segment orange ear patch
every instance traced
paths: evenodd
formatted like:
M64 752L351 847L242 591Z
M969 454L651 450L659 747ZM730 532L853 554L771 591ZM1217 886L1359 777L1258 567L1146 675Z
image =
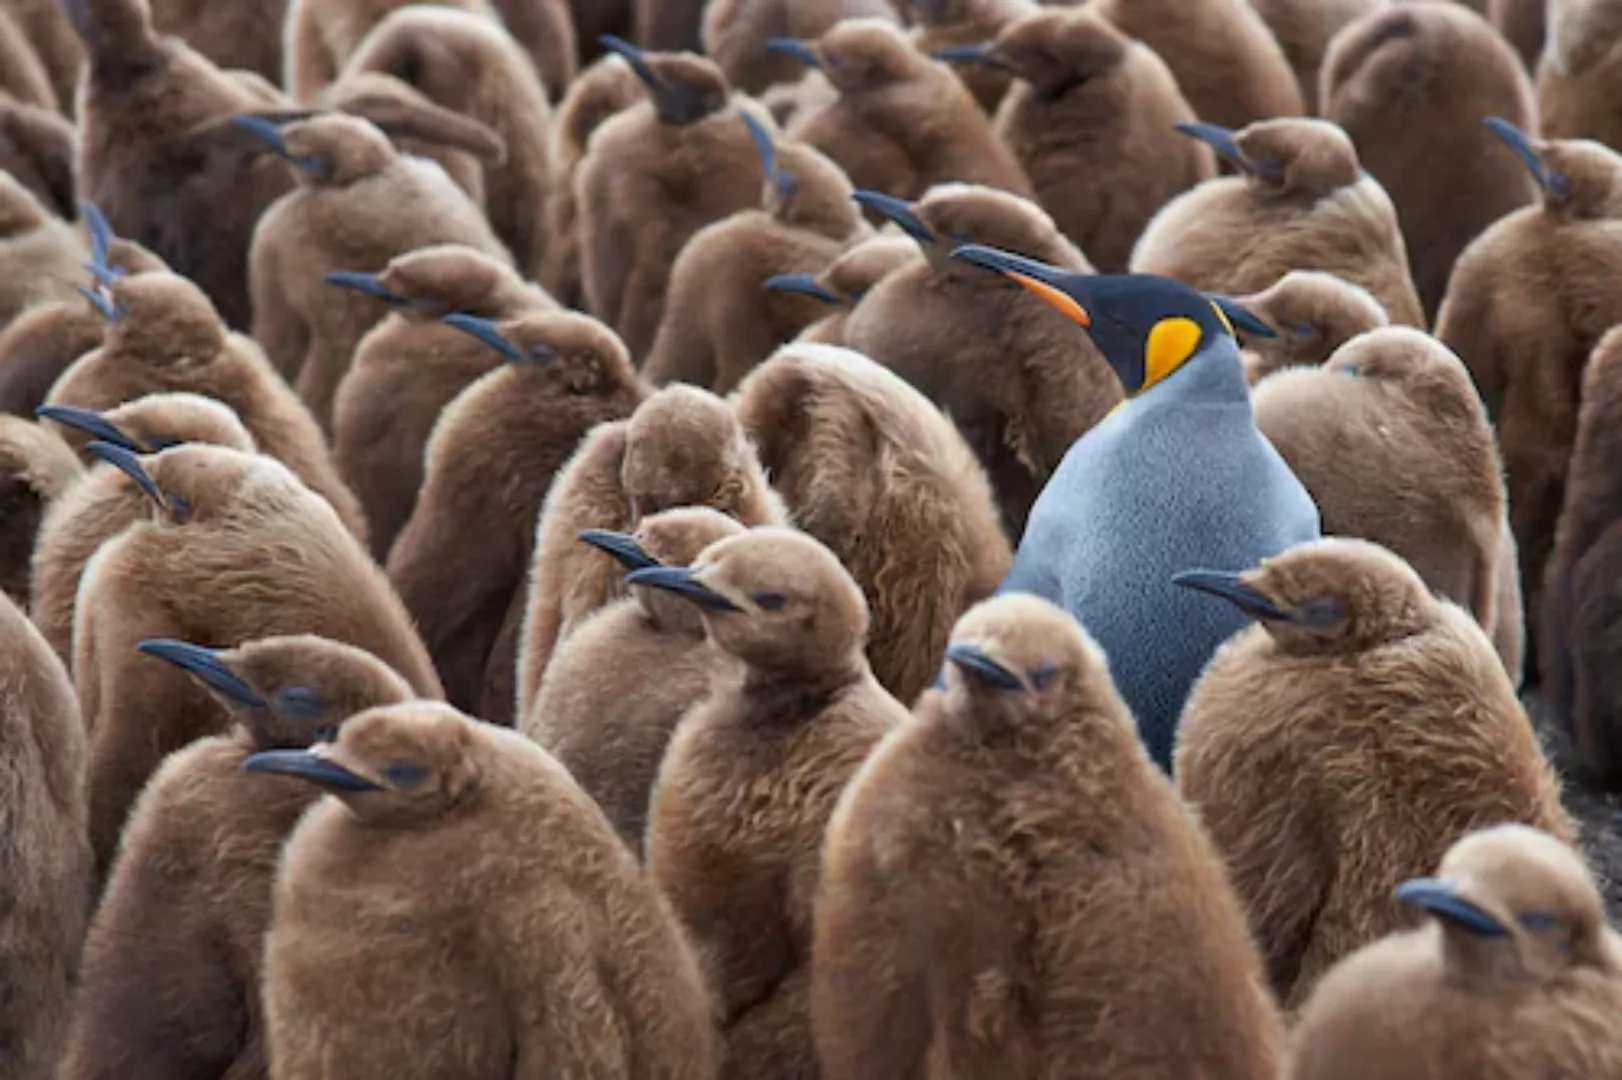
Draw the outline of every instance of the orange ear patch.
M1041 281L1013 272L1005 272L1008 277L1045 300L1064 314L1085 328L1091 325L1090 316L1080 303L1066 293Z
M1194 354L1203 336L1200 326L1190 318L1179 316L1162 319L1153 326L1145 340L1144 377L1139 392L1147 389L1176 370Z

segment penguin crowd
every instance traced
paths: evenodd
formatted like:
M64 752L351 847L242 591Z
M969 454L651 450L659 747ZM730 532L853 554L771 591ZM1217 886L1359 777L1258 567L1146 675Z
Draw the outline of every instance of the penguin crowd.
M1622 1080L1622 752L1622 498L1622 0L0 0L0 1080Z

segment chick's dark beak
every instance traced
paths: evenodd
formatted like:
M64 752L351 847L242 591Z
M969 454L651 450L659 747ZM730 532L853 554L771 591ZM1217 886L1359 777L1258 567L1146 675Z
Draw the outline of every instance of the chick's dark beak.
M333 762L306 750L272 750L251 755L242 762L243 771L271 773L298 777L329 791L358 793L383 790L381 786Z
M389 290L377 275L363 272L351 271L333 271L325 275L324 280L328 285L360 292L377 298L395 307L408 306L409 302L403 297Z
M267 708L266 704L257 693L221 660L217 651L185 642L168 639L149 639L138 643L138 652L164 660L188 672L209 687L235 703L252 708Z
M148 449L113 425L100 413L94 410L71 406L46 404L38 407L35 411L37 417L51 420L70 428L89 434L95 439L124 449L136 454L148 453Z
M790 57L812 68L821 69L823 65L819 56L813 47L806 42L790 38L770 38L765 43L765 48L770 52Z
M968 677L988 687L1000 690L1024 690L1025 686L1018 676L977 646L961 643L953 643L946 649L946 658Z
M577 535L579 540L612 556L629 571L634 571L659 567L661 563L648 553L634 537L628 534L603 530L585 530Z
M705 609L717 612L738 612L742 609L726 597L714 591L697 579L689 568L660 566L633 571L625 579L626 585L640 585L659 589L679 595Z
M1243 581L1241 574L1216 571L1194 570L1173 575L1172 582L1177 586L1197 590L1228 601L1251 618L1266 621L1294 621L1293 614L1277 605L1263 593Z
M763 287L770 291L794 293L811 297L830 305L837 305L843 303L841 297L820 285L814 276L809 274L778 274L769 278L763 283Z
M941 49L934 52L931 56L937 60L950 63L975 63L1010 72L1015 69L997 53L994 43L983 43L955 46Z
M162 508L167 509L167 503L163 493L141 463L138 455L125 447L108 442L93 440L86 444L87 450L127 474L155 502Z
M512 362L520 363L525 361L525 355L502 335L497 324L492 320L459 313L445 316L442 320L445 324L471 336L487 345Z
M1537 146L1529 136L1507 120L1495 116L1485 119L1486 127L1510 148L1522 161L1541 188L1558 199L1567 199L1570 194L1570 181L1565 175L1548 167Z
M1492 915L1459 895L1456 886L1444 880L1432 878L1416 878L1399 885L1392 896L1399 902L1425 911L1478 937L1493 938L1509 936L1509 930Z
M857 190L852 195L853 200L865 208L870 209L900 226L908 235L923 244L934 244L938 237L917 216L911 204L904 200L878 192L867 190Z

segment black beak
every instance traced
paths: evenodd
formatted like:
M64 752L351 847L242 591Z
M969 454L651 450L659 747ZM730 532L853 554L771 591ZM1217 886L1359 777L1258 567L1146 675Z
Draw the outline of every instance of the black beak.
M1274 328L1241 304L1229 298L1206 293L1208 299L1220 310L1234 329L1253 337L1268 338L1277 337L1277 332Z
M98 289L75 285L75 290L89 302L101 317L110 322L116 322L122 317L123 313L113 302Z
M324 280L327 284L360 292L378 298L395 307L409 306L409 301L388 289L375 274L351 271L334 271L325 275Z
M1445 880L1430 878L1416 878L1399 885L1393 895L1398 902L1423 910L1478 937L1493 938L1509 936L1509 930L1494 917L1476 905L1458 895L1456 887Z
M982 43L949 47L935 51L932 55L935 60L951 63L977 63L1013 73L1014 68L996 52L994 43Z
M809 274L779 274L767 279L763 286L766 290L801 294L811 297L830 305L838 305L844 302L840 296L818 284L814 276Z
M168 510L168 504L162 492L144 468L137 454L122 446L97 440L93 440L86 444L86 449L123 472L136 482L140 488L162 508Z
M268 708L266 704L248 685L220 660L218 651L185 642L166 639L149 639L139 643L137 648L141 653L162 659L192 674L209 687L235 703L251 708Z
M821 69L823 65L814 48L805 42L790 38L770 38L765 43L765 48L770 52L790 57L812 68Z
M923 244L933 244L937 239L935 235L916 215L910 203L904 200L869 190L856 190L852 197L857 203L880 214L899 225L907 234Z
M1242 172L1248 173L1252 171L1252 167L1240 150L1234 138L1234 131L1216 124L1200 122L1187 122L1174 125L1177 131L1207 144L1221 157L1233 165Z
M1548 169L1531 139L1513 124L1495 115L1485 120L1486 127L1520 157L1540 187L1557 199L1564 200L1570 196L1570 181L1564 174Z
M330 791L347 792L366 792L383 790L381 786L307 750L273 750L253 754L243 761L241 767L244 771L264 772L298 777Z
M91 201L85 200L80 203L81 217L85 222L92 247L93 261L99 265L105 266L110 243L116 238L108 220L98 205Z
M689 568L660 566L633 571L625 579L626 585L640 585L664 590L680 595L701 607L715 612L737 612L743 610L724 596L714 591L696 579Z
M265 142L270 149L302 170L314 176L324 175L330 167L325 159L317 155L297 156L290 151L277 123L265 117L251 114L241 114L232 118L232 123L250 132Z
M38 417L51 420L70 428L87 433L97 440L117 446L136 454L143 454L149 452L147 448L125 434L104 418L102 414L94 410L71 406L47 405L38 406L35 412Z
M623 57L628 63L638 78L648 89L656 94L660 94L666 91L665 84L653 71L646 61L645 52L616 35L604 34L599 36L599 43L605 48Z
M633 571L659 567L661 563L647 552L633 536L623 533L592 529L578 533L578 539L612 556L628 570Z
M979 648L968 644L953 643L946 649L946 659L955 665L967 676L991 688L1002 690L1022 690L1026 687L1015 674Z
M458 313L445 316L442 320L445 324L465 333L486 344L511 362L518 363L526 362L529 358L501 334L497 325L493 320Z
M1284 621L1291 622L1296 621L1292 613L1279 607L1261 592L1243 582L1240 574L1224 572L1195 570L1182 572L1173 576L1172 581L1175 585L1204 592L1228 601L1253 619L1276 622Z
M792 197L797 191L797 179L791 174L778 170L775 147L772 135L758 120L746 110L741 110L740 114L754 142L764 173L772 182L782 197L787 198Z

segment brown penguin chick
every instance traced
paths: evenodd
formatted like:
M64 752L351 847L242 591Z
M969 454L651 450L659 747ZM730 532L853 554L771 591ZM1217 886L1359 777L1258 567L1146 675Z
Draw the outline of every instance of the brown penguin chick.
M870 235L848 179L836 164L806 144L780 141L751 114L742 117L756 139L766 175L763 209L739 212L701 229L683 248L671 271L663 319L641 371L656 386L680 381L725 394L774 351L826 312L824 303L800 293L771 289L765 284L778 275L824 269L845 247Z
M716 61L733 87L757 96L776 85L795 82L805 73L803 63L767 47L770 40L817 38L844 19L874 17L896 22L895 8L886 0L712 0L704 5L702 35L703 52Z
M1605 922L1600 893L1578 853L1559 840L1524 826L1503 825L1467 835L1447 852L1436 877L1405 882L1395 895L1400 902L1430 917L1422 928L1394 934L1356 953L1328 975L1303 1011L1291 1041L1289 1080L1343 1080L1370 1075L1399 1080L1441 1080L1459 1075L1497 1080L1525 1077L1600 1077L1622 1072L1622 1043L1612 1019L1622 1007L1622 940Z
M1491 644L1469 613L1432 595L1416 572L1391 552L1366 541L1330 538L1293 548L1241 574L1191 569L1177 583L1213 593L1210 603L1232 603L1259 622L1222 645L1196 684L1181 719L1175 761L1177 784L1223 853L1280 1000L1293 1010L1335 961L1407 922L1389 894L1398 883L1433 867L1450 844L1472 829L1504 821L1526 822L1569 839L1575 832L1560 805L1558 782Z
M32 106L57 111L60 107L49 73L34 50L23 29L5 8L0 8L0 94Z
M813 41L782 40L773 46L818 69L837 92L837 97L824 106L798 112L787 134L822 151L843 167L856 187L916 200L933 185L950 182L979 184L1030 197L1032 186L1014 155L993 130L991 122L955 73L946 64L919 53L899 26L879 18L846 20Z
M441 106L476 120L494 132L505 149L504 156L484 163L485 211L495 232L527 276L540 272L548 239L543 219L546 196L552 185L548 138L552 117L546 94L527 55L497 23L475 14L431 5L410 5L390 15L367 36L344 69L344 79L360 73L383 73L404 81Z
M1618 623L1615 572L1622 539L1622 486L1617 479L1617 425L1622 419L1622 332L1614 328L1603 337L1582 374L1581 404L1566 494L1555 537L1540 628L1540 665L1545 693L1569 742L1569 756L1584 773L1614 790L1622 780L1622 742L1616 727L1618 693L1610 676Z
M0 951L0 1037L6 1045L5 1074L15 1080L43 1080L57 1075L56 1065L66 1031L90 902L91 856L86 837L85 732L68 674L17 605L0 595L0 773L6 780L6 812L0 827Z
M881 232L853 246L817 275L795 275L768 281L765 287L778 289L791 288L820 299L833 309L803 331L796 340L803 343L842 345L844 341L844 328L850 313L870 289L890 273L921 257L916 242L904 233Z
M1243 336L1242 355L1247 379L1253 386L1266 376L1289 367L1320 365L1344 344L1362 333L1387 326L1390 320L1381 304L1363 287L1322 271L1291 271L1260 292L1236 298L1236 302L1278 332L1273 337Z
M611 53L585 68L573 82L556 110L549 138L552 183L545 202L544 221L547 238L545 261L536 279L564 305L574 310L585 307L580 261L580 241L577 230L578 208L574 180L591 135L606 119L644 99L644 87L624 58Z
M1490 636L1500 620L1522 621L1522 612L1498 610L1499 575L1518 571L1501 560L1506 503L1504 482L1491 426L1466 368L1447 348L1422 332L1393 326L1365 333L1339 348L1321 368L1294 368L1270 377L1255 388L1253 404L1257 426L1287 462L1318 505L1324 534L1356 537L1378 543L1404 559L1435 593L1467 609ZM1502 657L1509 672L1519 668L1519 655Z
M1526 130L1534 120L1529 80L1513 51L1481 17L1457 3L1399 3L1369 13L1336 35L1321 71L1320 108L1324 117L1343 127L1356 145L1359 159L1391 196L1406 240L1413 281L1427 317L1435 318L1455 260L1475 236L1500 217L1532 201L1535 189L1524 171L1485 135L1480 125L1487 116L1499 116ZM1408 321L1372 287L1397 323Z
M212 397L231 407L262 452L280 460L334 507L346 527L357 537L365 538L365 523L356 500L338 476L324 438L309 411L273 369L253 339L229 333L205 295L188 280L170 273L146 272L114 280L108 288L115 320L108 324L103 345L74 362L52 387L48 403L103 410L154 392L187 391ZM85 438L69 432L69 442L81 448Z
M0 171L0 330L34 304L69 299L73 294L74 283L84 278L83 266L90 253L75 229L52 214L32 191L6 172Z
M257 752L305 748L317 740L330 740L344 719L374 706L408 701L415 696L410 686L379 660L359 648L311 635L260 638L222 652L168 639L143 643L143 652L187 671L226 708L237 725L227 734L197 740L165 759L135 805L107 889L88 935L61 1080L188 1075L267 1076L260 978L278 860L284 841L319 791L292 778L242 771L242 762Z
M712 393L677 383L655 393L638 408L629 422L601 425L590 434L555 479L547 494L537 524L518 659L518 715L528 714L553 651L587 615L622 595L623 569L614 560L580 544L576 537L586 529L629 531L644 517L683 506L706 506L734 518L747 527L788 524L788 514L732 408Z
M924 393L952 419L988 471L1009 535L1020 536L1033 501L1072 444L1123 399L1119 382L1080 326L1051 318L1046 302L1013 282L948 257L962 243L986 244L1080 272L1092 267L1038 206L1008 194L973 185L939 185L913 206L865 194L871 205L885 206L928 256L888 274L857 304L844 325L844 344L884 364Z
M965 49L993 40L1011 24L1040 10L1034 0L907 0L905 6L913 21L911 36L916 49L924 55L942 58L943 51ZM957 68L958 76L986 113L994 115L1010 87L1013 73L995 64L980 64Z
M283 48L285 69L281 82L293 99L302 103L312 103L322 90L337 79L344 66L366 36L391 13L407 5L410 0L345 0L341 4L325 0L290 0L285 21ZM492 20L498 19L488 0L433 0L438 5L468 11Z
M1547 39L1540 58L1534 60L1538 125L1544 137L1566 139L1588 138L1622 150L1622 124L1605 106L1622 83L1622 63L1611 53L1622 35L1622 11L1613 0L1558 0L1547 5Z
M174 668L137 652L136 645L150 637L183 637L208 646L230 646L253 638L290 633L314 633L365 648L405 677L420 696L441 696L440 682L402 604L358 540L345 530L331 507L274 458L192 443L144 456L101 442L92 444L150 496L155 512L101 547L85 568L75 610L73 672L91 736L89 830L100 870L106 871L131 803L165 754L225 728L225 711Z
M815 1078L818 1074L811 1015L811 945L823 837L840 794L882 737L910 723L908 713L875 679L863 653L869 618L860 590L831 552L807 535L783 528L762 528L712 544L688 568L662 567L634 572L626 581L674 591L698 606L712 645L739 663L687 712L677 727L654 788L647 825L647 869L684 925L715 987L727 1050L722 1077Z
M1538 0L1487 0L1486 14L1490 22L1513 47L1526 68L1533 73L1536 83L1540 60L1548 38L1546 5Z
M1423 326L1425 317L1410 269L1398 214L1380 181L1363 170L1351 139L1336 124L1314 119L1291 118L1257 123L1235 133L1205 123L1184 126L1187 136L1211 143L1241 175L1212 178L1168 203L1148 224L1131 255L1131 271L1172 277L1200 290L1238 295L1265 289L1291 270L1322 270L1366 289L1386 310L1392 323Z
M360 339L387 311L377 300L327 286L323 276L334 271L376 271L397 255L431 244L460 243L506 262L510 258L478 209L435 162L397 153L382 132L365 120L344 115L324 115L277 127L249 120L272 148L299 164L300 186L268 210L255 230L250 270L254 302L254 335L278 369L287 375L324 430L330 429L332 398Z
M623 109L593 131L584 156L576 168L574 182L582 280L587 309L619 333L634 359L646 356L659 329L671 269L686 242L705 225L759 204L763 174L754 144L738 113L748 107L764 118L757 105L733 97L724 76L711 60L691 54L645 54L620 42L631 67L644 82L648 99Z
M293 186L293 170L284 162L262 153L263 143L230 121L243 112L274 114L287 104L272 102L241 79L219 69L179 39L156 32L146 0L72 0L66 6L86 44L88 63L79 99L78 189L81 197L99 204L120 234L144 244L207 292L229 325L243 331L249 327L248 252L255 223L268 206Z
M0 413L28 416L44 401L52 385L76 359L102 345L106 321L82 297L69 300L33 305L0 332Z
M1133 41L1091 9L1064 11L1047 9L1012 22L990 45L961 52L974 68L1007 68L1018 80L996 116L995 129L1019 160L1035 187L1036 199L1053 217L1059 228L1103 272L1124 272L1136 240L1157 211L1171 199L1216 174L1211 149L1178 133L1176 125L1196 120L1166 65L1147 46Z
M963 617L952 635L945 689L926 693L908 723L884 740L846 790L827 831L815 920L813 1004L822 1069L842 1077L1058 1075L1092 1061L1112 1076L1274 1077L1280 1054L1279 1026L1243 916L1216 852L1137 739L1132 716L1113 685L1103 652L1065 612L1033 596L1015 594L979 605ZM1182 1019L1166 1026L1167 1008Z
M577 74L579 45L574 20L568 0L492 0L505 30L522 46L539 77L548 102L561 101Z
M555 756L601 808L631 851L641 857L651 791L675 725L692 705L708 696L712 678L735 663L708 645L701 617L694 605L665 591L637 586L627 596L592 614L562 643L540 683L535 702L522 719L521 731ZM612 555L627 570L687 565L711 544L745 530L735 519L708 508L681 508L650 516L642 521L634 534L587 530L578 539Z
M633 0L633 30L635 41L645 49L670 52L683 51L697 53L703 50L702 27L707 0Z
M424 482L414 510L390 552L387 564L390 579L416 622L445 684L449 701L492 722L511 724L514 716L516 651L536 522L552 479L595 425L630 416L646 393L621 343L602 323L578 313L542 312L499 323L469 315L447 315L446 322L485 342L505 362L467 387L442 413L426 446ZM476 538L468 533L469 522L478 522Z
M1242 0L1224 0L1192 6L1171 0L1102 0L1097 10L1128 36L1143 42L1165 61L1194 112L1205 121L1235 128L1270 118L1302 115L1304 103L1290 66L1279 43L1254 7Z
M75 602L85 568L101 546L150 513L146 494L114 467L98 461L80 483L73 483L50 503L39 526L33 552L29 610L32 620L64 663L71 664ZM42 414L58 423L142 454L185 442L206 443L252 453L254 442L234 412L216 400L191 393L159 393L137 398L105 412L47 406Z
M1437 324L1437 335L1465 361L1486 404L1502 446L1527 608L1537 618L1543 611L1543 589L1578 423L1578 399L1584 365L1603 334L1622 319L1622 300L1610 285L1622 271L1622 156L1593 141L1534 140L1500 123L1494 128L1521 154L1544 190L1540 203L1505 216L1487 229L1459 256Z
M614 1076L706 1080L714 1076L720 1050L704 976L668 907L597 807L552 757L517 733L478 723L441 704L421 702L369 710L346 721L334 743L249 757L246 770L290 773L332 793L309 810L288 840L276 881L272 927L266 942L264 993L270 1056L278 1075L459 1077L465 1080Z
M52 214L66 219L75 216L73 161L75 134L71 123L52 110L23 103L0 93L0 169L31 191Z
M1252 5L1273 34L1295 75L1303 102L1305 115L1317 115L1320 74L1331 41L1341 29L1367 14L1385 7L1385 0L1255 0Z
M971 606L994 593L1013 561L989 482L979 461L955 427L929 400L895 374L858 353L835 347L799 344L786 347L741 384L732 404L797 526L827 545L861 587L872 615L868 654L876 677L899 701L910 702L934 679L954 623Z
M51 430L15 416L0 414L0 590L19 605L25 605L29 594L32 559L39 530L49 506L78 481L83 469L72 449Z
M53 87L58 108L66 114L73 111L80 71L85 56L83 46L63 4L56 0L0 0L0 9L6 11L28 41L35 55L44 67Z
M381 562L411 515L424 477L423 450L442 411L464 388L502 363L499 352L440 321L453 312L501 321L537 311L556 310L557 304L539 287L525 282L508 265L470 248L457 245L431 245L393 259L379 274L329 274L329 283L377 295L396 309L363 337L334 398L333 451L335 465L359 501L368 525L372 551Z
M150 0L153 22L160 33L174 35L221 68L251 71L274 84L280 84L283 71L283 27L290 0L271 0L250 4L221 4L203 0Z
M579 52L583 63L592 65L609 52L603 42L604 35L628 40L634 36L634 0L568 0L574 22Z

